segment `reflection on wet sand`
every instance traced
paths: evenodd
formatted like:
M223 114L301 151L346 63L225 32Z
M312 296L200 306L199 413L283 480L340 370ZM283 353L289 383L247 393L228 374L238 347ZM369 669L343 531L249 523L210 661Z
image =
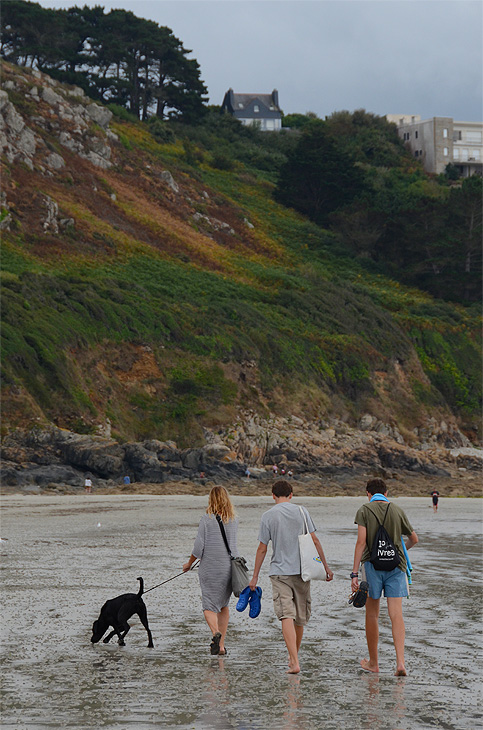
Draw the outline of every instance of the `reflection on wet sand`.
M231 717L230 691L228 678L225 669L225 664L226 658L218 656L210 660L209 664L204 672L202 686L204 687L203 696L203 709L198 718L198 722L205 727L215 730L222 730L237 727L236 719Z
M371 729L380 726L380 722L387 712L387 708L391 707L391 730L404 730L407 726L405 722L407 713L406 709L405 688L407 677L401 677L389 681L377 674L364 674L360 679L366 686L364 690L366 700L361 719L361 727Z
M145 596L155 649L145 647L145 629L134 619L126 647L90 643L90 627L105 599L137 588L136 577L142 574L148 587L179 572L205 497L93 497L84 498L4 498L2 532L9 540L1 543L3 600L2 660L2 730L60 728L120 730L166 728L205 730L313 730L316 726L329 730L426 730L433 727L448 730L473 730L480 725L478 698L480 679L475 651L478 646L481 562L474 543L481 541L479 500L445 500L437 515L427 508L427 499L400 499L422 541L414 550L414 585L410 600L405 603L407 678L393 677L395 658L386 606L381 605L380 674L374 675L361 671L358 660L366 654L363 612L348 605L350 563L355 539L353 517L363 498L317 498L298 500L306 503L322 535L330 563L335 566L336 580L312 586L313 614L304 634L300 676L286 675L286 649L272 607L268 570L260 578L264 594L261 616L254 620L233 610L227 637L228 657L210 657L209 638L201 613L197 574L186 575ZM267 498L235 498L240 523L239 548L252 565L261 513L271 504Z
M263 718L257 718L253 716L257 711L257 703L255 699L253 707L247 709L246 717L237 717L237 706L234 699L240 688L230 685L237 680L227 669L225 665L230 660L223 657L218 657L209 661L203 675L202 710L198 716L195 727L217 730L225 730L235 728L251 728L255 730L264 730L271 721L268 714ZM274 702L279 703L283 709L281 716L277 721L277 729L282 730L308 730L312 726L308 718L303 716L303 692L300 676L287 675L287 682L281 697L270 699L271 689L269 685L260 689L267 694L267 703Z
M303 694L301 690L301 680L300 676L288 675L287 689L285 696L285 709L281 718L280 727L284 730L306 730L307 724L302 714L303 706Z

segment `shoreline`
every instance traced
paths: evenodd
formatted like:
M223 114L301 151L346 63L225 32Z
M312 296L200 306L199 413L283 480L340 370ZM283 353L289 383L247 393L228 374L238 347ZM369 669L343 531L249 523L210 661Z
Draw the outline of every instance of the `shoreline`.
M220 483L216 480L205 479L197 480L168 481L161 483L147 483L135 482L128 485L94 484L90 495L86 495L83 487L75 487L63 484L52 484L45 486L28 485L23 487L15 486L4 486L0 488L0 496L54 495L83 496L105 495L109 496L162 495L190 495L199 496L206 495L212 487ZM440 477L425 475L398 474L385 479L390 497L429 497L431 491L436 487L440 493L440 497L464 498L469 497L474 498L483 497L480 475L462 473L458 476ZM291 479L295 496L323 497L365 496L365 482L374 475L367 474L359 477L319 478ZM231 484L222 483L232 496L270 496L274 477L265 479L244 478L235 480Z

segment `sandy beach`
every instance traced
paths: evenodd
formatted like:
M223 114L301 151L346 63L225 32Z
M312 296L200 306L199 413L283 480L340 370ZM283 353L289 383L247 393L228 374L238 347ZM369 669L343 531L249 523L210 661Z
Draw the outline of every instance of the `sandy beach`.
M481 652L481 499L441 499L438 514L434 514L428 497L397 497L420 537L420 543L412 552L414 584L409 601L404 602L408 678L393 677L395 662L386 607L382 606L379 676L361 672L358 661L366 654L362 611L348 605L355 527L352 519L363 497L333 497L297 496L294 501L305 504L311 512L336 580L312 585L313 613L302 644L300 676L286 676L286 655L278 622L273 614L267 564L263 568L260 582L263 592L261 616L254 620L235 610L236 600L232 599L227 658L209 656L210 635L202 617L196 572L181 576L145 596L155 647L148 650L146 634L136 617L126 645L90 645L90 627L105 600L127 591L137 591L137 576L142 575L148 588L178 573L191 550L198 523L207 503L204 495L82 495L3 496L1 528L3 623L2 631L3 695L2 729L91 728L235 728L308 730L312 728L402 730L436 728L463 730L482 726L479 698L481 680L476 659ZM260 515L272 505L268 496L234 496L240 522L239 549L253 567Z

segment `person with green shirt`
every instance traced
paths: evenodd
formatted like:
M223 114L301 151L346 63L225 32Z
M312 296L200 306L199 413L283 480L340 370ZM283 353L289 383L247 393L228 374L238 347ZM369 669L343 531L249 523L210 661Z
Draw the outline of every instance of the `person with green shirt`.
M358 534L354 554L353 570L351 574L351 590L356 591L359 587L359 566L362 562L362 580L366 580L370 586L366 604L366 614L365 627L369 658L360 660L362 669L372 672L379 672L378 655L379 621L380 600L383 590L386 597L396 655L396 669L395 676L406 676L404 657L405 629L402 608L402 598L408 596L408 585L406 575L407 561L401 535L408 536L404 547L408 550L418 543L418 538L403 510L387 499L387 486L383 480L376 478L368 481L366 488L369 505L363 505L356 513L355 522L358 526ZM398 566L391 570L376 570L370 561L371 549L379 527L382 523L397 550L400 560Z

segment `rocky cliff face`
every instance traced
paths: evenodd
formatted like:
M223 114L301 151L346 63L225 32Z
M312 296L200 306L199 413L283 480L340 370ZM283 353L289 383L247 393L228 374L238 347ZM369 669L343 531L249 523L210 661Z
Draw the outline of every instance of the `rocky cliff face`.
M429 440L419 443L419 448L413 448L368 427L369 416L364 418L364 430L350 429L344 423L322 424L308 423L297 417L275 419L263 422L255 415L248 415L246 420L220 434L205 430L206 446L181 450L173 441L163 442L153 439L122 444L108 438L85 436L55 428L35 429L29 432L17 431L4 439L0 477L4 486L15 486L61 484L81 487L87 474L99 485L119 483L127 474L133 482L162 484L167 481L196 480L204 478L230 484L241 480L249 467L252 480L271 475L273 465L277 465L280 474L292 472L296 480L321 479L329 475L354 479L377 475L386 478L409 474L449 477L460 469L481 472L483 454L469 447L467 440L455 430L449 437L447 424L434 424L434 430L426 435ZM448 446L461 445L459 449L443 448L441 438Z
M64 157L50 149L40 130L57 136L61 145L67 150L73 151L96 166L105 169L112 167L110 159L112 152L109 142L117 141L117 136L108 127L113 114L107 109L86 98L82 89L76 87L68 91L54 80L32 68L29 74L8 74L0 94L0 147L9 163L20 161L33 171L36 166L44 175L53 175L54 171L64 168L66 164ZM23 95L29 104L30 114L27 127L26 121L9 99L8 90Z
M399 414L413 397L410 383L414 380L429 393L431 384L407 338L405 344L407 359L404 365L394 356L386 370L372 374L374 412L339 409L338 416L316 417L318 406L292 408L287 397L287 417L270 415L270 403L277 401L277 413L285 395L268 396L261 386L259 364L240 355L240 361L221 362L224 376L238 388L238 401L202 424L197 434L205 444L196 448L179 448L174 441L112 439L110 413L121 401L134 411L133 403L149 398L160 404L166 397L166 371L171 362L180 363L184 353L173 355L175 343L161 366L159 353L137 340L115 345L107 341L64 348L71 386L81 392L77 402L89 401L78 420L85 429L97 430L98 436L80 435L56 426L66 426L77 420L71 404L61 406L58 394L52 395L50 403L35 397L22 382L11 382L3 392L4 432L2 478L6 485L64 483L80 486L87 472L100 481L118 480L126 473L137 482L156 482L197 477L201 473L223 481L243 476L248 465L253 476L264 475L273 463L295 472L297 476L328 473L387 474L396 471L441 475L462 463L449 450L471 446L448 409L424 407L411 430L389 414L396 399L400 405ZM69 270L69 255L85 261L86 269L97 264L88 255L101 252L103 260L127 255L120 242L131 250L142 243L153 247L162 255L201 268L207 263L228 279L237 267L221 268L227 252L241 253L257 265L262 254L276 266L286 253L263 232L260 236L244 211L191 176L170 173L155 154L139 160L128 152L129 145L112 129L113 113L87 98L81 89L65 87L34 69L17 69L5 63L0 98L0 147L8 174L2 178L0 230L9 235L13 250L19 230L23 230L22 255L32 256L32 272L42 269L43 256ZM51 301L53 317L65 294L58 290ZM259 405L258 410L240 406L247 402ZM9 275L17 277L16 259ZM470 461L460 468L473 468L477 462ZM326 389L320 402L330 400ZM78 219L75 210L82 210L83 220ZM30 311L29 301L22 302L25 310Z
M415 468L430 473L429 462L439 449L450 449L458 447L471 447L470 443L454 424L438 423L434 420L428 422L426 430L414 433L410 444L406 443L395 425L385 424L369 414L364 414L357 427L353 428L340 420L309 422L295 416L264 419L253 413L244 413L241 420L233 427L216 434L205 431L208 443L229 445L237 458L250 464L263 465L269 463L282 464L307 469L357 468L358 463L377 468L382 466L395 467L400 458L399 468L411 468L412 461Z
M175 210L179 218L188 222L187 233L194 223L208 239L238 235L245 233L254 226L248 221L221 220L222 215L212 203L213 211L208 214L199 212L199 203L211 203L208 191L197 190L195 185L182 189L169 170L163 169L162 165L144 160L140 166L144 173L133 169L131 159L127 160L118 136L110 127L113 116L111 111L89 99L79 87L67 87L35 69L18 68L6 63L2 63L2 88L0 92L0 151L9 165L21 165L45 178L77 185L80 180L66 176L81 171L91 190L101 198L105 198L105 181L101 172L118 166L127 184L140 189L144 183L149 183L173 194L171 210ZM77 225L74 218L62 216L62 200L44 194L43 200L29 201L35 205L43 232L55 235L64 232L67 227ZM7 212L13 197L16 212L25 215L27 201L20 201L17 193L11 194L3 189L2 206ZM1 225L4 230L10 230L12 215L2 218ZM78 164L83 160L94 166L93 172ZM139 236L142 241L146 234L139 225ZM116 202L116 193L110 193L111 201Z

